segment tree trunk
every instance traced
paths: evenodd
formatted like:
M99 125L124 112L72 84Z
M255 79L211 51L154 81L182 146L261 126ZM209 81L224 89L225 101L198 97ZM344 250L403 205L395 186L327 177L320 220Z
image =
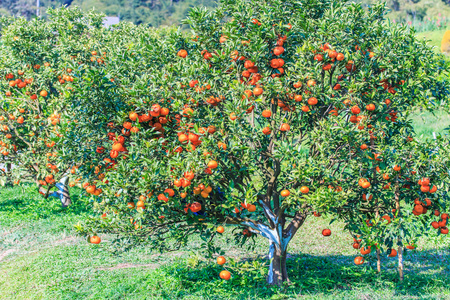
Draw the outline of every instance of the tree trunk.
M287 253L286 249L282 249L273 242L271 241L269 251L269 257L270 263L268 275L267 280L268 285L275 285L280 286L284 281L289 281L287 273L286 262L286 257Z
M380 273L381 271L381 264L380 249L378 249L376 250L377 262L377 272Z
M52 192L54 193L50 193L50 188L47 189L41 186L39 187L39 191L44 197L46 199L49 197L56 197L60 199L62 206L63 207L67 207L71 205L71 201L68 188L68 183L69 177L64 177L54 186L59 190Z
M57 194L58 193L57 197L59 197L62 205L62 207L67 207L71 205L71 201L69 193L68 186L69 177L65 176L67 177L63 177L57 185L56 183L56 187L58 188Z
M12 186L13 184L11 176L11 171L12 167L11 163L6 163L6 170L5 174L6 172L5 186Z
M403 271L403 266L402 247L401 245L402 241L400 237L398 239L398 260L399 280L403 281L404 276ZM400 197L398 177L397 178L395 190L396 213L398 219L399 217L401 222L400 213Z
M399 279L401 281L403 281L404 277L403 266L403 250L401 246L399 246L398 249L398 261Z

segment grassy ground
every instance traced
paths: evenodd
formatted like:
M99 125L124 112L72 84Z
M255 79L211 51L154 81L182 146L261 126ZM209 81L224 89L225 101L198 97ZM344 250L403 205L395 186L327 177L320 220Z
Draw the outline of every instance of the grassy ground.
M419 139L433 138L433 132L437 135L447 133L449 131L444 129L450 128L450 115L444 111L440 110L433 113L424 111L422 112L418 111L411 117L412 124Z
M417 34L417 37L428 41L429 45L435 47L436 53L440 53L441 46L441 42L444 34L447 30L440 30L436 31L433 31L421 32Z
M404 283L398 283L395 267L396 259L383 258L383 271L380 276L373 271L373 256L370 263L360 267L353 264L356 251L351 247L352 239L341 231L341 224L333 223L330 227L323 218L310 218L290 245L289 273L293 285L283 289L267 287L264 282L267 265L266 253L267 245L264 240L258 240L256 250L250 252L226 243L225 237L217 242L226 250L228 260L248 260L245 264L240 262L237 269L231 268L233 279L227 282L218 279L218 274L222 268L204 258L199 252L189 250L159 255L146 246L118 255L107 252L108 239L99 245L88 244L85 240L74 235L73 224L86 215L86 202L76 194L72 197L73 206L67 209L61 209L58 200L44 200L31 188L1 188L0 193L0 299L300 299L450 299L449 240L442 237L420 240L418 249L407 254L405 260L407 274ZM321 235L321 231L326 225L334 232L331 237L326 238ZM200 241L193 239L190 244L195 246Z

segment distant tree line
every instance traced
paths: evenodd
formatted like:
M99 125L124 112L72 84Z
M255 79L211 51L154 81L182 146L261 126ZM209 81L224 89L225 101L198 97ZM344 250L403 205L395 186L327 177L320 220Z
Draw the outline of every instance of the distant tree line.
M53 7L53 8L65 5L76 5L87 11L93 8L110 16L119 16L121 20L129 21L139 25L143 23L155 26L178 24L185 17L190 8L198 6L212 7L216 6L216 0L40 0L40 14L45 17L46 8ZM427 15L427 11L429 7L435 5L441 1L450 7L450 0L434 0L430 1L412 0L386 0L387 5L399 20L410 18L421 20ZM4 1L0 0L0 15L8 15L21 16L29 19L36 15L36 0L12 0ZM367 7L381 0L350 0L365 3Z
M213 7L217 5L215 0L40 0L40 14L45 17L45 10L49 7L57 7L65 5L75 5L80 7L84 10L90 10L93 8L104 13L109 16L119 16L121 20L129 21L138 24L146 23L151 26L155 26L177 24L186 16L190 8L197 6ZM10 0L8 1L0 1L0 15L11 15L24 17L29 19L36 16L37 3L36 0Z

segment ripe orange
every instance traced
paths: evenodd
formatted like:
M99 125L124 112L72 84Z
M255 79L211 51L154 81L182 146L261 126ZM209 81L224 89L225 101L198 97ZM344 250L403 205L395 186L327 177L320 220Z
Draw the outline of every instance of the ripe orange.
M366 106L366 110L370 111L374 111L376 108L374 104L369 104Z
M129 115L130 120L135 121L136 121L137 117L138 119L138 114L135 112L131 112Z
M101 242L101 238L95 235L90 238L90 243L95 244L99 244Z
M253 212L256 211L256 206L252 204L250 204L247 208L247 209L249 212Z
M218 234L219 233L223 233L224 231L224 227L222 226L218 226L217 229Z
M177 54L179 57L186 58L188 53L187 52L186 50L182 49L180 50L179 50Z
M358 257L355 257L354 262L356 265L360 265L364 263L365 260L364 257L360 256L356 256Z
M274 55L277 56L278 56L284 53L285 49L283 47L279 46L277 47L275 47L273 51Z
M322 231L322 235L325 236L330 236L331 234L331 230L329 229L325 229Z
M94 193L96 189L96 186L95 185L91 185L86 188L86 192L90 194Z
M255 87L253 90L253 94L256 96L258 96L262 94L263 93L263 89L259 87Z
M290 125L286 123L283 123L280 128L280 131L289 131L290 129Z
M144 208L145 206L144 202L145 201L139 200L136 205L136 207L140 208Z
M390 257L396 257L397 255L397 251L395 249L391 249L388 255Z
M226 259L222 256L219 256L217 259L217 263L220 265L222 265L226 263Z
M195 202L191 204L190 207L191 211L195 213L196 212L197 212L201 210L201 204L199 202Z
M429 186L430 182L430 179L428 178L422 178L421 182L420 180L421 183L419 183L420 185Z
M231 275L229 271L225 270L224 270L220 272L220 278L225 280L229 280L231 277Z
M218 163L216 161L212 160L213 161L209 161L208 164L208 168L213 169L217 168L218 167Z
M44 90L43 89L40 93L40 96L45 97L48 95L48 92Z
M415 245L410 244L405 246L407 247L405 248L412 250L416 249L415 248Z
M363 255L367 255L368 254L371 252L371 246L365 248L364 247L360 249L360 253Z
M262 116L266 118L267 118L271 117L272 113L270 110L265 110L262 112Z
M352 114L356 115L360 113L361 111L359 107L357 106L353 106L351 109Z
M443 234L448 234L449 230L447 227L443 227L440 229L440 233Z
M307 194L309 192L309 188L307 186L303 186L300 188L300 192L304 194Z
M282 197L288 197L290 195L290 191L288 190L282 190L280 194L281 194Z
M263 134L268 135L271 133L271 129L269 127L265 127L264 129L263 127L263 131L262 129Z
M366 189L370 187L371 186L370 182L366 181L362 183L361 186L362 188Z
M427 185L422 185L420 189L421 191L425 193L430 191L430 187Z
M312 105L316 105L318 102L317 98L313 97L312 97L308 99L308 104L314 106Z

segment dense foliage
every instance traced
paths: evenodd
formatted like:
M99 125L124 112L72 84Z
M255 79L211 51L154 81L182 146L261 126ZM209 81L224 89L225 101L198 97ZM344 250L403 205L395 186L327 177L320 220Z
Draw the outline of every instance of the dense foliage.
M1 131L0 140L1 162L11 163L15 166L5 175L14 178L14 183L18 184L23 179L34 182L41 187L41 193L47 196L60 179L76 173L76 163L72 161L62 162L60 158L63 140L66 107L64 99L71 92L72 69L67 67L68 62L78 56L87 57L83 50L93 37L89 33L102 26L102 15L85 15L81 20L81 11L71 11L52 11L48 20L36 19L29 21L22 19L2 19L2 34L0 44L0 63L2 67L0 85L2 92L0 96L0 121ZM60 197L64 205L68 205L70 199Z
M103 234L115 234L113 248L127 248L143 242L164 251L186 245L192 235L200 235L209 254L216 256L224 253L214 244L214 237L233 225L235 242L242 245L259 237L268 239L270 264L267 283L279 285L287 279L286 257L289 243L307 218L326 214L345 223L345 228L355 238L354 249L365 256L374 249L378 257L384 252L400 259L404 248L412 248L422 229L432 226L440 234L447 234L448 184L448 142L441 136L436 141L418 142L408 118L413 108L433 109L448 99L446 61L437 55L408 28L385 22L385 5L376 5L367 10L358 4L325 0L223 0L217 10L193 9L185 23L193 30L190 36L175 28L157 29L125 23L107 28L101 26L103 16L70 9L50 11L50 21L4 20L4 73L2 104L6 129L1 135L4 151L11 149L22 168L43 167L34 173L41 185L49 184L45 172L78 174L86 195L91 195L95 214L77 227L79 233L88 235L91 243L100 244ZM232 274L224 269L219 276L227 281ZM50 120L46 125L34 117L42 115ZM14 79L23 72L31 81ZM356 256L355 264L364 264L364 256ZM219 255L218 264L226 264L226 258ZM326 227L321 234L328 236L332 234ZM15 118L23 120L16 126Z
M105 232L118 234L118 241L127 246L143 241L150 242L164 250L173 245L165 242L174 238L176 247L184 245L190 235L197 233L205 238L205 247L212 253L220 253L213 243L217 225L237 225L236 240L242 244L255 234L267 238L270 243L269 255L272 259L268 282L276 285L287 279L286 254L288 243L308 216L327 213L345 221L356 242L355 248L376 246L378 257L382 250L402 249L414 241L416 223L433 218L425 212L446 209L447 174L442 153L428 158L431 144L424 145L414 141L414 132L407 120L412 107L430 108L448 95L444 83L439 80L445 64L407 28L384 23L385 8L381 4L365 11L360 5L322 1L233 1L229 0L213 12L194 8L186 22L193 30L193 37L188 39L176 30L157 32L152 29L124 24L113 30L103 30L101 37L91 49L103 54L102 63L81 64L69 99L73 113L66 156L81 163L80 171L87 176L84 186L89 194L98 194L95 207L99 215L77 229L90 234ZM425 178L431 194L417 184L417 179ZM444 220L441 227L440 232L446 233ZM360 256L355 262L361 263L365 260ZM421 158L413 160L412 152ZM323 235L332 234L325 229Z

